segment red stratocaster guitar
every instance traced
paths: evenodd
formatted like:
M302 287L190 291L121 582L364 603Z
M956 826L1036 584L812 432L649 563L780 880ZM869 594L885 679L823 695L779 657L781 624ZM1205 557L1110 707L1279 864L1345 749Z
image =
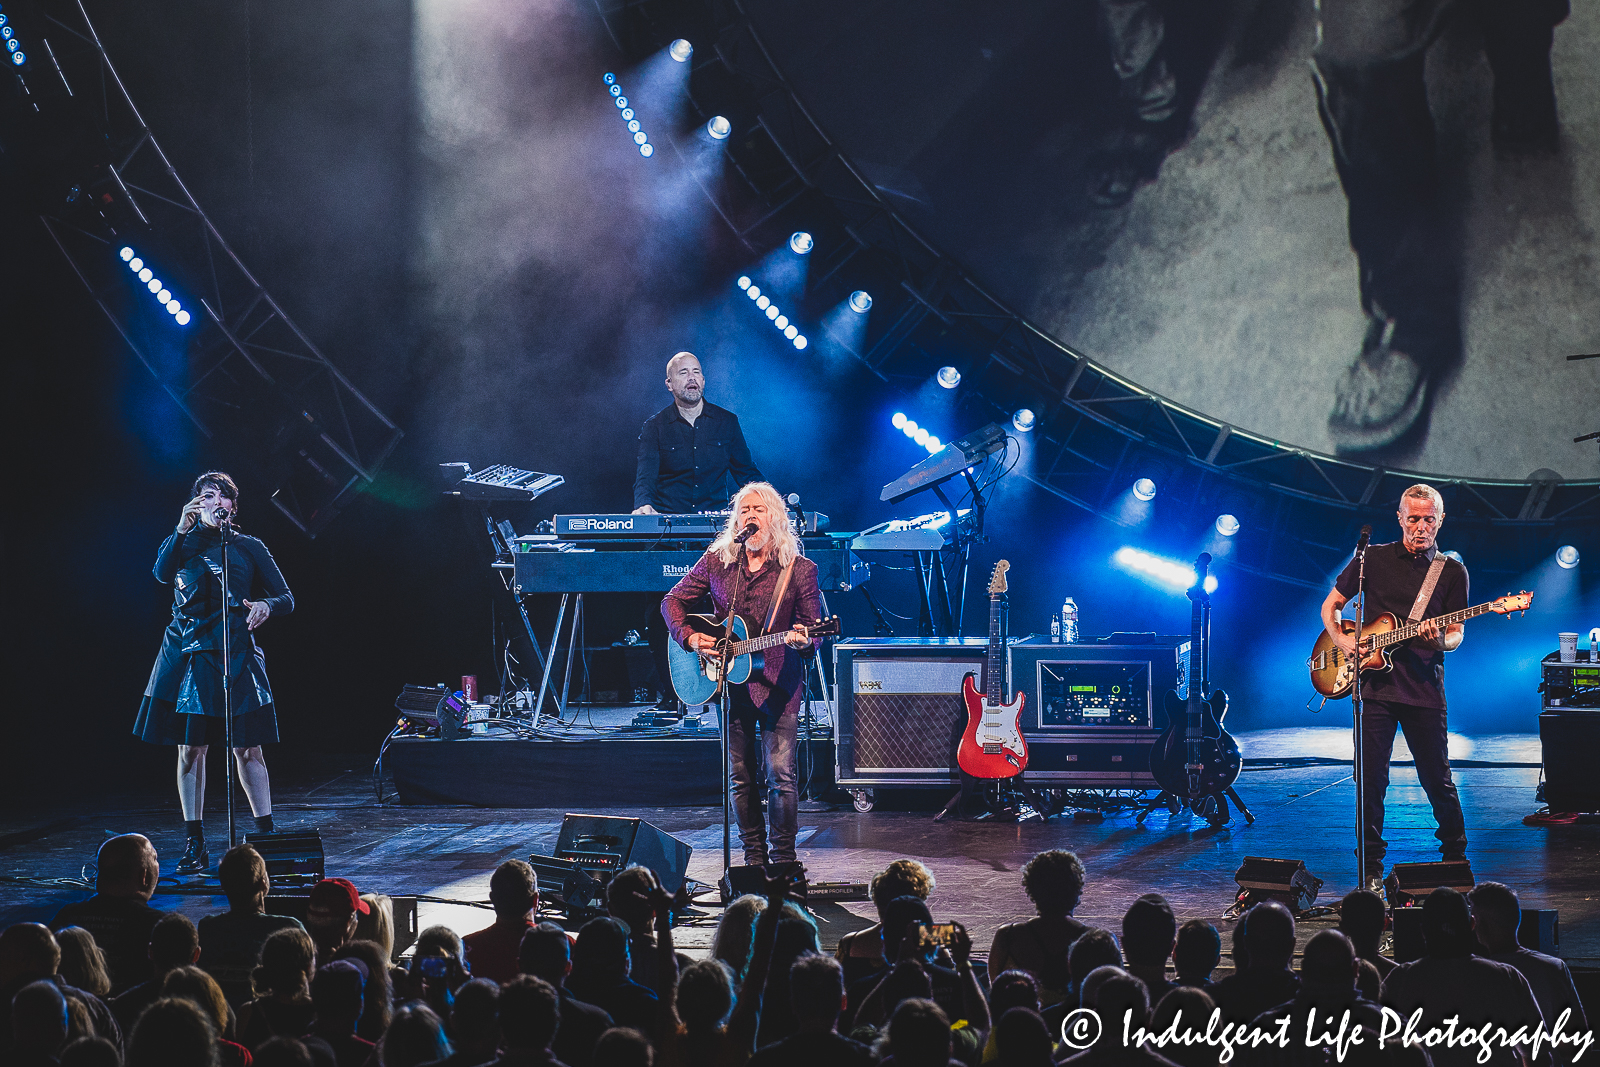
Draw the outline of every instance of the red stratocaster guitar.
M975 686L975 674L969 672L963 680L963 695L969 718L957 750L957 762L961 770L978 779L1004 779L1020 775L1027 767L1028 751L1020 730L1020 717L1026 697L1019 690L1010 704L1004 702L1005 676L1004 636L1008 562L1003 560L996 564L989 584L990 606L990 629L987 653L987 694L979 694Z

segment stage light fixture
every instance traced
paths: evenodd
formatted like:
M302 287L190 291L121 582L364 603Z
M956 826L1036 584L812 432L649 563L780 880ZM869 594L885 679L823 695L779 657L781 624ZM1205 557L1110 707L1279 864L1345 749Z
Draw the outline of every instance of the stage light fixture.
M736 283L740 290L748 290L752 283L750 278L747 276L741 276Z
M1572 569L1578 566L1581 557L1578 549L1572 545L1563 545L1556 551L1556 560L1559 566L1564 569Z
M911 438L919 445L926 446L929 436L928 431L920 426Z
M761 309L765 309L770 306L770 300L767 296L763 295L756 299L756 306Z
M1179 591L1192 587L1196 579L1196 573L1192 566L1129 546L1124 546L1114 553L1112 560L1118 567L1154 581L1172 590ZM1203 587L1207 593L1214 592L1218 585L1216 575L1208 574Z
M1156 484L1151 478L1138 478L1132 486L1132 492L1136 499L1143 501L1151 501L1156 494Z
M677 39L670 44L669 52L672 58L679 62L686 62L693 56L693 45L685 39Z
M805 231L796 231L789 240L789 248L798 255L808 254L814 246L814 241L812 235Z
M891 424L896 429L903 429L908 420L906 415L902 412L895 412L891 418Z
M919 425L913 420L908 418L901 426L902 432L909 438L914 438Z
M753 283L749 276L742 275L736 280L736 284L783 336L792 343L796 350L804 350L810 343L790 319L768 295L764 294L759 286Z
M947 389L954 389L960 384L961 374L955 366L944 366L937 372L937 380L940 386Z
M13 65L20 67L27 62L27 56L22 47L20 39L16 35L15 28L10 24L9 17L4 12L0 10L0 40L4 41L5 48Z
M939 452L943 447L943 443L936 436L930 435L925 443L925 446L930 455Z
M714 140L724 140L731 134L731 123L725 117L718 115L709 120L706 127L708 133Z
M641 155L647 159L654 155L654 146L649 140L628 99L623 93L622 86L617 81L614 73L608 72L603 75L603 80L626 125L626 129Z
M873 301L871 296L865 290L856 290L849 298L849 305L852 310L860 314L864 314L872 308Z
M746 288L746 295L753 301L758 300L761 295L761 289L757 286L752 284Z
M118 253L119 258L124 262L137 278L156 298L165 311L172 315L179 326L186 325L191 321L191 314L182 307L181 303L136 253L130 246L123 246Z
M1233 514L1222 514L1216 519L1215 526L1217 532L1226 537L1231 537L1238 533L1241 525L1238 519Z
M1012 416L1012 424L1018 432L1030 432L1035 428L1036 417L1032 409L1020 408Z
M798 334L798 329L794 324L789 324L784 329L784 334L787 339L794 340Z
M808 345L808 339L803 335L798 335L792 339L793 346L798 350L804 350Z

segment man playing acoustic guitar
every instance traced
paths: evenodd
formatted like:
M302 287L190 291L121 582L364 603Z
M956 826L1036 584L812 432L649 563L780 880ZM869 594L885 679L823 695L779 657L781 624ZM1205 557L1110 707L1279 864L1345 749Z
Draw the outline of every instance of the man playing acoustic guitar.
M1468 574L1461 562L1440 555L1434 543L1445 516L1443 499L1433 487L1419 483L1405 490L1397 513L1403 537L1397 542L1371 545L1366 558L1366 599L1364 627L1386 611L1400 620L1423 619L1418 636L1393 648L1391 671L1362 671L1365 794L1363 818L1369 887L1380 893L1386 844L1382 835L1390 759L1396 727L1403 729L1422 786L1432 806L1444 860L1464 859L1467 842L1462 810L1447 756L1447 721L1443 663L1444 653L1459 648L1465 632L1459 622L1441 630L1433 618L1468 607ZM1355 656L1356 635L1343 633L1339 613L1357 591L1356 560L1351 559L1320 608L1324 627L1344 657ZM1431 577L1433 586L1426 597L1420 595Z

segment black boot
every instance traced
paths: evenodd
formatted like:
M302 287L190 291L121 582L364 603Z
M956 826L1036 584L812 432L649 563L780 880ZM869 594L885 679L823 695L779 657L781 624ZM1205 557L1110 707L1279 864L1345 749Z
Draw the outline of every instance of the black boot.
M182 875L198 873L206 869L209 865L209 853L202 838L188 837L184 853L177 866L176 873Z

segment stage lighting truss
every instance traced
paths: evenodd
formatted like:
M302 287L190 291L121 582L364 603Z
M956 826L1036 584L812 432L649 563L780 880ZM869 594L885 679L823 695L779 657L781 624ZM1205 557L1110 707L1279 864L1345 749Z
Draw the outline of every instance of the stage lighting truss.
M930 455L939 452L945 444L937 437L931 434L927 429L908 417L902 412L895 412L891 419L891 425L902 432L916 444L926 450Z
M607 87L613 103L626 125L627 131L642 157L649 158L654 155L655 148L644 131L635 111L612 72L608 72L603 75L603 82Z
M807 337L799 331L798 327L785 315L766 293L747 276L739 276L736 284L782 335L793 344L795 350L804 350L809 344Z
M0 5L0 44L3 44L5 58L11 67L20 68L27 64L28 56L9 16Z
M353 496L372 481L403 434L307 337L245 266L192 195L135 106L82 5L67 4L39 35L37 53L54 59L42 75L38 63L29 63L28 98L35 106L40 139L57 154L20 161L61 190L40 220L94 300L153 378L204 438L236 455L249 456L246 472L266 486L271 503L306 535L315 537ZM134 278L160 303L180 332L181 369L145 339L144 309L115 297ZM184 279L183 296L173 294L173 279ZM150 262L149 249L159 248L159 264Z

